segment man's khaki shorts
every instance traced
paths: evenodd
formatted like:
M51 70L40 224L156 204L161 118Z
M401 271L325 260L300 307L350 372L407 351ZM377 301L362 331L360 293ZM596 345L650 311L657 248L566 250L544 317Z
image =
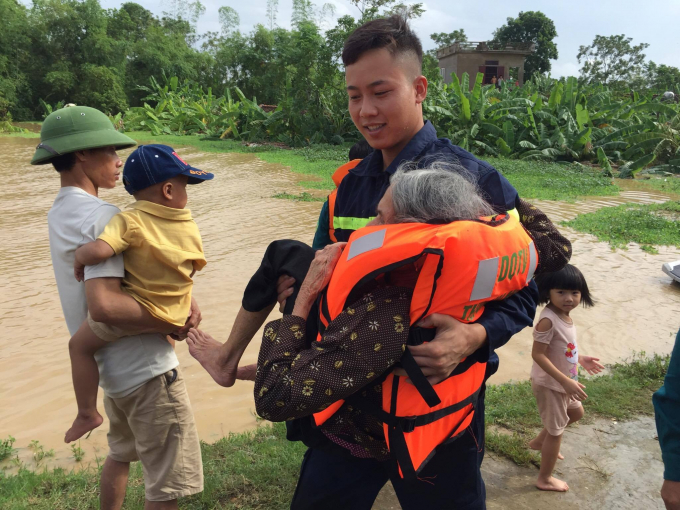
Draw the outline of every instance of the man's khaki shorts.
M88 312L87 321L90 328L97 337L104 341L109 342L115 341L125 336L129 336L130 332L126 333L123 329L103 323L94 321Z
M566 394L532 382L532 390L536 399L542 423L544 427L551 436L561 436L569 422L568 409L576 409L582 406L581 402Z
M110 450L109 455L112 460L125 463L138 460L142 463L145 483L146 499L150 501L167 501L201 492L203 488L203 470L200 445L192 411L185 384L179 369L175 369L149 381L130 395L120 398L105 397L104 402L107 415L110 421L108 440Z

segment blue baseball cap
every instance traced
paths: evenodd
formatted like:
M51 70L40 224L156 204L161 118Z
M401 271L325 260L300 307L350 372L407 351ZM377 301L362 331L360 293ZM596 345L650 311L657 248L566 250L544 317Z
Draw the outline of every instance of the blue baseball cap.
M123 181L126 191L131 195L151 186L165 181L179 175L188 175L188 184L198 184L204 181L213 179L213 174L193 167L181 159L172 147L158 144L140 145L131 153L126 162L123 171Z

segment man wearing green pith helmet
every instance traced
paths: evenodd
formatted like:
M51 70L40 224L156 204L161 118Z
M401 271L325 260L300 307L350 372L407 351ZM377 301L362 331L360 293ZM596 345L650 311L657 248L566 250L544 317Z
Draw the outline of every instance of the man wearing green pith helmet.
M108 441L110 450L101 474L101 509L121 509L125 495L130 462L140 460L144 468L146 498L145 509L176 509L178 498L203 491L203 476L199 441L190 404L173 345L162 334L138 334L112 342L96 353L106 412L110 422ZM96 109L80 106L70 106L51 113L42 125L40 142L30 163L37 165L51 164L60 176L61 188L48 215L50 247L55 276L65 320L72 336L89 314L95 321L147 331L152 328L136 310L126 309L125 300L118 299L124 270L122 255L115 256L98 265L85 267L84 284L76 281L73 270L75 250L82 244L95 240L119 209L98 198L99 188L112 189L120 178L122 163L116 151L136 145L135 141L116 130L106 115ZM177 335L182 337L200 322L200 311L192 300L191 317ZM151 419L154 423L153 434L149 434ZM164 424L159 432L158 423Z

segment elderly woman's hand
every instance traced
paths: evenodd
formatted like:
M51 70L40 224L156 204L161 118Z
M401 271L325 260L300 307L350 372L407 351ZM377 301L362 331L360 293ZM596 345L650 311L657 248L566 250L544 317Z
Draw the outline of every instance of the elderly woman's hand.
M321 250L317 251L314 259L311 264L304 281L301 286L295 305L293 312L294 315L307 319L311 307L320 292L328 285L334 269L347 243L342 242L329 245Z

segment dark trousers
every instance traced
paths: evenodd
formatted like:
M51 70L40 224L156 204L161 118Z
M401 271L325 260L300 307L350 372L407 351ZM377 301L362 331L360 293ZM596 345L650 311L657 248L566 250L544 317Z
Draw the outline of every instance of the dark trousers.
M443 447L427 464L416 481L406 482L400 477L393 461L382 462L372 459L365 459L335 454L330 450L310 447L305 454L301 468L300 476L290 510L370 510L378 494L387 481L391 481L403 510L484 510L486 496L485 487L480 470L484 452L484 393L481 393L474 422L459 439Z
M480 469L484 453L484 392L482 390L473 422L459 439L441 448L422 470L417 481L405 482L398 473L396 462L353 457L339 446L331 442L318 430L300 426L300 419L287 423L289 438L304 441L309 447L304 457L298 483L291 506L292 510L369 510L383 486L390 479L403 510L484 510L486 493ZM276 302L276 280L282 273L296 278L294 293L287 301L285 313L291 313L295 299L316 251L300 242L285 240L270 243L260 267L251 279L244 294L243 305L247 311L258 311ZM307 330L308 340L317 337L315 320L309 320ZM312 312L310 318L316 315Z

